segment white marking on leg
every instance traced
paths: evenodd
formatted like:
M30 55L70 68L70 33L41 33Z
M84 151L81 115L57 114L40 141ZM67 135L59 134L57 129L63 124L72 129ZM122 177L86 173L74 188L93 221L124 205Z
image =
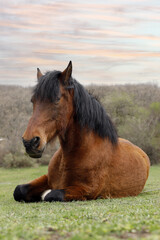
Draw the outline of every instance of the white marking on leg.
M44 191L41 196L41 200L44 201L45 196L52 191L51 190L51 189Z

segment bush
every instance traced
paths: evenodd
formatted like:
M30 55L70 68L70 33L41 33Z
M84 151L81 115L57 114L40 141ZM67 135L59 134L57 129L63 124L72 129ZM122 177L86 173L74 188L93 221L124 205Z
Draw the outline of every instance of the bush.
M36 166L35 165L34 160L25 155L23 155L9 153L5 155L3 159L2 166L2 167L9 168L30 167Z
M118 131L118 135L123 138L127 139L141 148L146 152L150 159L152 164L156 164L156 163L160 162L160 106L160 102L154 102L144 108L144 104L138 104L135 100L133 96L125 94L120 92L118 95L114 96L106 97L103 99L103 103L106 109L110 115L116 126Z
M107 112L111 117L112 120L115 124L117 126L125 123L126 118L135 116L134 115L134 111L135 113L133 99L128 95L124 93L118 95L114 95L108 98L107 96L102 99L102 102L105 107Z

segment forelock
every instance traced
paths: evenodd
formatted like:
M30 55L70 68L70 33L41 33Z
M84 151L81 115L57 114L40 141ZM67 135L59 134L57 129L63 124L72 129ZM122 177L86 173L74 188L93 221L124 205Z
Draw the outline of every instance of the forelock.
M59 77L61 72L59 71L49 71L51 72L46 72L46 74L41 77L38 82L33 91L33 97L41 101L49 100L51 102L55 102L60 96L60 86Z

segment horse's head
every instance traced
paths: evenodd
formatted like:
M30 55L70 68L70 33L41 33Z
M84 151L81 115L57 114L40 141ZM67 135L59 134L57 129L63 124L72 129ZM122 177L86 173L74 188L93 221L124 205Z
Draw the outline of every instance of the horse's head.
M73 111L73 93L72 76L71 78L72 70L72 63L70 62L67 68L62 72L58 71L48 72L43 76L38 68L37 73L38 82L35 88L31 101L33 104L33 113L30 119L26 130L23 135L23 142L27 153L32 157L36 158L41 157L46 144L54 139L59 133L63 134L70 119L72 115Z

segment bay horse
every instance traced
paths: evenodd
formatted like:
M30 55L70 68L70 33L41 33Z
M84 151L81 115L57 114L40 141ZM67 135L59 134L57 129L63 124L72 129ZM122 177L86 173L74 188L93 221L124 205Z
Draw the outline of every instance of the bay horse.
M98 100L90 94L79 82L72 78L72 64L71 61L63 72L59 71L49 71L44 76L38 68L37 73L38 82L34 90L31 100L33 104L33 114L29 121L27 128L22 137L25 148L30 157L35 158L41 157L46 145L57 137L59 137L60 147L51 160L48 169L48 173L26 184L19 185L15 188L13 196L16 201L32 202L45 201L59 201L88 200L100 198L117 198L138 195L143 189L149 174L150 162L148 156L139 147L124 139L118 138L116 130L110 118Z

